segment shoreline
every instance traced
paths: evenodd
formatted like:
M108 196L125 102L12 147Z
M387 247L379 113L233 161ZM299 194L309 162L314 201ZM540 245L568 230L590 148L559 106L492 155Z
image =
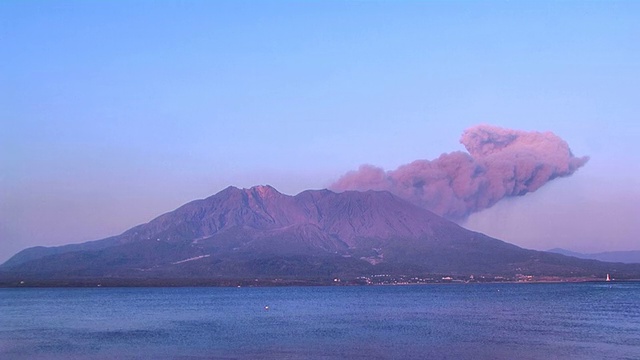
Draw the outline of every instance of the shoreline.
M531 279L526 281L509 279L501 280L493 280L485 279L481 281L437 280L418 282L393 281L367 282L357 279L342 280L330 279L208 279L119 279L110 278L90 279L31 279L25 278L24 280L12 279L0 279L0 288L94 288L98 287L113 288L167 288L190 287L218 287L233 288L256 287L320 287L343 286L412 286L435 285L457 285L494 284L527 284L596 283L611 284L640 282L640 279L619 279L608 281L603 279L585 278L559 278Z

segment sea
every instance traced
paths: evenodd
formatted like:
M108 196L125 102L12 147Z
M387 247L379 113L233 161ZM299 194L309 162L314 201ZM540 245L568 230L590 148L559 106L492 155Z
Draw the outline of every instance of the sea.
M519 284L445 284L437 285L220 288L213 287L179 288L0 288L0 359L348 359L640 359L640 283L603 283Z

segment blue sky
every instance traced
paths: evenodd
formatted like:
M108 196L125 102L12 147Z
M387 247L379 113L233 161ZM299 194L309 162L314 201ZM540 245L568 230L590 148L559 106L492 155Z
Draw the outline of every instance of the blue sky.
M345 172L367 162L390 170L416 159L432 159L445 152L464 150L458 141L463 129L482 122L520 130L552 131L567 141L576 155L591 155L591 161L571 178L557 180L532 195L506 201L469 219L467 226L529 248L544 249L560 246L583 252L640 248L640 164L636 149L640 131L640 2L578 1L449 2L335 1L162 1L3 1L0 5L0 201L0 261L27 246L80 242L114 235L191 200L206 197L229 185L244 187L268 183L287 194L327 186Z

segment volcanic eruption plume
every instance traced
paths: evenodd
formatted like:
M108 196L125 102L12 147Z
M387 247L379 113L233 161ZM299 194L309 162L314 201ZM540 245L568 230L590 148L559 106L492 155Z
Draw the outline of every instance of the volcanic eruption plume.
M398 196L450 219L461 220L470 214L492 206L504 197L519 196L536 190L552 179L571 175L588 161L588 157L575 157L566 142L551 132L529 132L507 129L486 125L478 125L463 131L460 141L469 153L459 151L445 154L434 160L417 160L390 171L370 165L363 165L356 171L349 172L329 187L334 191L354 190L386 190Z

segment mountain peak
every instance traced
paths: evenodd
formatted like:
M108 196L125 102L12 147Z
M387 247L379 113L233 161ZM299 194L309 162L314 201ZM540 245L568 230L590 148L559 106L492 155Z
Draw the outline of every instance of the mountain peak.
M278 195L283 195L273 187L269 185L257 185L245 190L247 191L258 195L259 197L264 198L270 197Z

